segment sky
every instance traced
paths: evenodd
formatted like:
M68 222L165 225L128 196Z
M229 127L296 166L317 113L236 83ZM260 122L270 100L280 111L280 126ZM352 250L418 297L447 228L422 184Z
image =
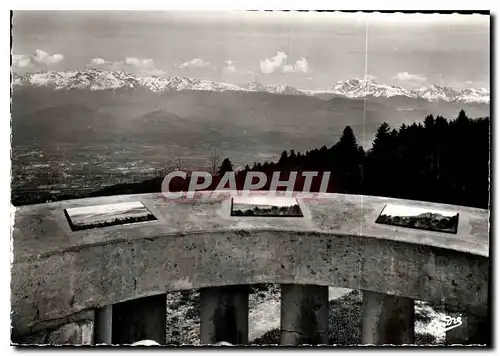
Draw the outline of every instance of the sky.
M13 16L12 43L13 72L23 73L41 70L78 70L90 67L125 71L145 75L181 76L240 84L256 81L265 84L284 84L303 89L319 90L331 88L336 82L351 79L372 79L380 83L412 88L430 84L447 85L458 88L473 87L490 88L490 17L485 15L468 15L274 12L212 12L132 11L128 12L80 11L15 11Z

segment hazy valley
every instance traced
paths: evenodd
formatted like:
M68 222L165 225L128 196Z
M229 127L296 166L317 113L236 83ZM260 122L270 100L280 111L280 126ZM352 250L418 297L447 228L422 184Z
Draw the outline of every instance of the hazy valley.
M150 86L119 83L111 85L100 77L88 77L92 74L102 75L102 71L91 71L82 73L85 80L71 78L61 87L49 81L40 83L20 81L19 77L14 78L12 103L13 187L25 189L79 189L85 187L90 189L122 181L133 181L155 173L180 156L190 168L207 168L208 156L216 149L222 157L229 157L236 166L277 158L284 149L306 150L334 144L340 137L345 126L349 124L366 150L370 148L376 128L385 121L393 127L420 121L428 114L455 117L462 108L472 117L489 116L489 103L485 103L483 98L477 102L416 98L394 94L394 89L379 86L378 96L351 97L361 90L352 88L352 84L364 85L362 81L349 81L343 96L310 95L284 88L271 90L269 86L247 86L248 90L228 88L221 84L206 86L199 90L199 83L188 86L183 82L174 82L175 86L152 90Z

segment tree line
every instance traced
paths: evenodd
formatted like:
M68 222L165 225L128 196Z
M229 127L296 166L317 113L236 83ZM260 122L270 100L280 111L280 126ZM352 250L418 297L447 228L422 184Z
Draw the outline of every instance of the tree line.
M371 148L366 151L359 144L354 132L350 126L346 126L339 141L329 147L325 146L302 153L293 149L283 151L280 158L277 162L254 163L251 167L247 165L244 170L236 174L243 177L247 171L261 171L270 177L274 171L286 172L295 171L332 171L331 183L328 187L328 192L371 195L435 202L476 207L487 209L489 205L490 191L490 118L470 119L462 109L455 119L449 120L441 116L428 115L422 123L404 124L397 128L392 128L385 122L381 124L376 133ZM230 160L226 158L218 171L219 175L232 168Z
M325 146L303 152L292 149L283 151L278 161L257 162L235 173L237 189L243 189L246 174L251 171L258 171L266 174L268 182L261 190L269 189L272 174L277 171L281 172L280 180L285 180L292 171L301 172L305 171L332 172L327 191L334 193L363 194L477 207L485 209L489 208L490 188L490 117L472 119L462 110L455 119L450 120L440 116L428 115L423 122L392 128L385 122L381 124L376 133L370 149L366 151L359 144L354 132L350 126L346 126L339 141L329 147ZM109 195L160 192L164 174L140 183L127 183L114 185L85 195L72 194L63 196L50 197L50 200L60 200L88 196L102 196ZM229 158L222 159L216 154L210 158L210 172L213 176L212 184L206 190L216 189L225 172L232 171L234 168ZM170 191L179 191L188 189L189 179L173 179L170 185ZM38 196L34 198L13 199L13 204L18 205L42 202L46 201L47 197ZM318 191L320 184L319 179L314 179L310 191ZM301 190L305 179L296 179L295 190Z

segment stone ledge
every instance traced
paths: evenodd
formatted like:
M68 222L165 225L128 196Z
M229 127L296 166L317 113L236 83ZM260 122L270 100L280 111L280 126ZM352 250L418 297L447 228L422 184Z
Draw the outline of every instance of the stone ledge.
M463 308L483 308L487 303L489 263L487 258L454 251L387 240L317 234L293 234L289 232L249 232L244 235L228 232L215 234L188 235L177 238L142 239L85 248L72 252L65 252L37 260L14 264L12 268L12 319L14 328L26 332L42 322L62 318L80 311L171 291L230 285L265 283L334 285L338 287L364 290L428 301L446 300L448 304Z
M295 231L326 233L393 240L437 247L489 257L489 218L488 211L474 208L379 197L336 194L326 194L319 199L299 199L299 203L304 214L303 218L230 217L230 197L226 195L217 200L197 199L180 203L165 199L162 194L129 195L82 199L27 206L16 209L13 233L14 243L14 262L27 260L65 251L73 251L84 246L145 238L157 238L190 234L232 231L268 230ZM132 224L80 231L71 231L64 214L64 209L79 206L90 206L135 201L141 201L158 220L153 222ZM374 222L386 204L399 204L443 210L455 210L460 216L457 234L442 233L377 224Z
M54 329L44 329L37 332L25 335L12 342L20 346L37 345L73 345L71 346L80 345L93 345L93 320L85 320L83 321L73 322L62 325Z
M229 216L229 201L227 196L215 201L197 200L181 203L168 201L160 194L145 194L85 199L28 206L17 209L14 231L14 262L12 266L11 293L14 332L22 334L32 333L49 323L60 325L62 320L82 311L134 299L178 290L231 285L264 283L333 285L346 288L364 290L428 301L446 301L451 308L483 310L487 303L489 262L489 236L488 211L478 209L376 197L327 194L320 200L299 200L305 218L241 218ZM65 220L63 210L69 207L112 203L139 200L159 219L154 222L72 232ZM456 235L380 225L373 222L387 203L407 204L438 209L452 209L460 213L459 228Z

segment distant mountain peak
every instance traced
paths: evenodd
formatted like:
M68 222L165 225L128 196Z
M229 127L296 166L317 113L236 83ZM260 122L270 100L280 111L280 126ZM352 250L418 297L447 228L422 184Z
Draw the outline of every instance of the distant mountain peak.
M273 85L267 85L254 81L243 85L239 85L177 76L148 75L142 76L121 71L113 71L91 68L83 69L85 70L60 72L54 71L38 72L21 75L13 73L12 83L13 87L27 86L42 87L48 87L58 90L81 89L98 90L134 89L143 88L155 92L190 90L207 91L234 91L265 92L284 95L301 95L318 96L326 99L337 96L354 99L368 97L382 98L403 97L437 102L441 101L452 102L479 103L489 103L490 99L489 89L480 88L457 89L441 85L431 85L409 90L399 86L380 84L372 79L351 79L336 82L332 88L323 91L301 90L285 84Z

